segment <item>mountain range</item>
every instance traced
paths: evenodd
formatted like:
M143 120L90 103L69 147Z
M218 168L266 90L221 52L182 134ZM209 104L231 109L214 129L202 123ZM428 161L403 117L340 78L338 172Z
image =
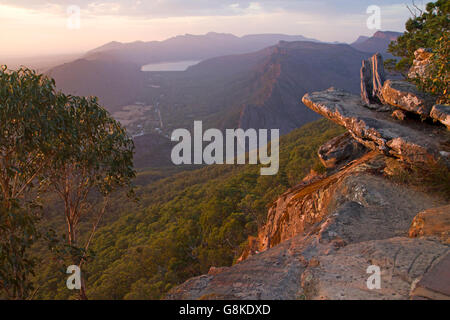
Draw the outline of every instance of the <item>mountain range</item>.
M154 63L187 60L204 60L209 58L231 54L238 54L256 51L275 44L281 41L318 41L299 35L269 34L263 34L247 35L240 37L230 34L210 32L204 35L193 35L189 34L176 36L163 41L152 41L148 42L138 41L130 43L111 42L88 52L84 58L88 60L102 60L125 61L135 63L139 65Z
M100 101L114 116L136 107L136 104L147 106L149 111L138 118L126 121L135 129L139 128L140 141L159 133L167 137L175 128L191 128L194 120L203 120L204 127L227 128L279 128L282 135L320 117L300 103L300 99L305 93L326 89L331 86L338 86L355 94L360 91L359 73L362 60L368 58L372 52L386 53L389 42L400 34L393 32L376 32L373 37L360 37L354 44L323 43L300 36L292 36L276 34L254 35L239 37L229 34L209 33L201 36L185 35L162 41L124 43L112 42L88 52L83 58L53 68L48 72L56 81L57 87L67 93L86 96L91 95L99 96ZM161 71L145 72L140 69L146 64L187 60L202 60L184 71ZM139 143L143 145L167 147L166 139L157 139L159 143ZM156 113L159 117L158 121L146 121L145 117L153 117ZM139 161L140 166L146 167L145 161Z

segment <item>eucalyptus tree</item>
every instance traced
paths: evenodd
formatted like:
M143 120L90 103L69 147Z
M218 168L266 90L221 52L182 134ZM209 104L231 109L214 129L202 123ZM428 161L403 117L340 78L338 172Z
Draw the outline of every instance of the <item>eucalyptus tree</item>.
M119 188L126 188L132 192L131 181L135 175L133 167L133 157L134 143L120 123L113 119L106 110L99 105L97 98L93 97L88 98L72 96L67 96L65 104L68 115L72 120L64 138L59 141L57 157L53 162L49 171L48 186L57 193L64 204L64 214L66 223L67 245L69 249L71 263L81 267L87 260L87 255L90 244L102 217L105 212L108 200L112 193ZM79 223L84 216L88 220L93 221L92 227L88 234L79 235ZM84 277L79 295L83 299L87 299L85 290Z
M394 63L397 70L407 73L415 58L414 53L418 48L426 48L435 49L439 44L439 40L446 35L448 36L450 25L450 2L447 0L440 0L427 3L424 11L415 5L410 9L412 16L405 24L406 31L394 41L390 43L388 51L395 56L400 58L398 61L390 59L389 64Z
M37 217L35 209L37 204L34 190L39 186L44 174L50 166L57 152L55 147L59 144L68 119L65 114L62 102L65 99L56 93L54 81L31 70L22 68L16 71L8 70L6 66L0 66L0 297L16 299L28 298L33 287L29 280L32 273L35 261L28 253L30 246L36 241L38 234L35 224Z
M446 104L450 103L450 88L449 84L450 72L450 1L446 0L438 0L438 1L426 3L425 11L414 5L411 10L412 16L405 24L406 32L395 41L390 43L388 51L394 55L401 58L397 61L392 59L387 60L386 64L388 68L394 68L406 74L413 62L415 57L414 52L420 48L430 48L432 53L425 77L416 77L414 80L420 90L430 93L436 96L436 103L442 104Z

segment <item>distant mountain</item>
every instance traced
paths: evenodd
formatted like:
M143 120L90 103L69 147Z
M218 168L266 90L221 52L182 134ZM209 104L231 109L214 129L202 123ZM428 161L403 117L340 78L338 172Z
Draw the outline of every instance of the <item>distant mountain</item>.
M198 75L229 74L230 78L219 91L206 87L208 93L214 93L217 107L217 114L209 116L210 121L218 127L265 128L279 128L281 133L284 134L318 118L301 104L301 97L307 92L339 85L353 92L359 92L359 71L362 59L369 55L357 51L347 45L341 45L307 42L282 42L277 45L251 54L221 57L208 60L190 68L186 74ZM210 107L215 105L211 102Z
M359 72L361 61L369 56L352 48L348 45L339 45L309 42L283 42L279 44L256 52L240 55L231 55L209 59L191 67L186 72L159 72L149 73L150 83L157 83L160 88L147 91L146 101L157 100L165 125L165 130L192 126L193 120L204 120L205 126L223 129L228 128L279 128L282 135L319 117L301 104L301 98L306 92L325 89L331 85L344 87L351 92L359 93Z
M359 37L355 42L351 44L352 47L362 52L375 53L379 52L386 58L390 58L393 56L386 52L390 43L398 38L402 33L390 31L377 31L373 36L369 38L364 36Z
M89 51L87 55L91 54L104 51L113 50L119 49L123 47L123 43L115 41L112 41L108 43L94 49Z
M351 44L353 45L362 43L368 40L371 37L365 36L359 36L357 40Z
M219 33L210 32L204 35L191 35L189 34L177 36L163 41L156 41L144 42L140 41L128 43L111 42L89 52L84 57L89 60L118 60L130 62L140 65L163 62L168 62L188 60L202 60L223 55L253 52L278 43L280 41L317 41L300 35L296 36L277 34L265 34L247 35L242 37L238 37L231 34Z
M326 89L331 85L338 86L355 93L359 93L359 71L362 59L366 59L369 55L344 44L329 44L303 41L291 42L282 41L278 44L252 53L229 55L209 59L189 68L183 72L142 72L137 64L107 60L79 60L53 69L50 74L56 79L57 87L66 92L82 95L97 95L105 106L113 112L136 101L158 108L163 122L162 130L168 135L174 128L189 128L195 120L203 120L205 127L226 128L279 128L282 134L290 131L318 118L316 114L301 104L301 97L307 92Z

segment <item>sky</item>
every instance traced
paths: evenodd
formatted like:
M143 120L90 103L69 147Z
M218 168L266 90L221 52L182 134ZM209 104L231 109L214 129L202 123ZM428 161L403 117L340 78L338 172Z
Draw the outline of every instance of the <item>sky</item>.
M360 35L371 35L378 30L367 27L367 21L375 12L366 13L369 7L376 6L380 9L380 26L381 30L403 31L405 22L411 14L405 6L413 0L285 0L108 0L104 1L92 0L0 0L0 56L30 56L56 54L81 53L111 41L125 42L159 40L182 34L204 34L210 32L218 32L231 33L239 36L258 33L282 33L294 35L302 35L324 41L353 42ZM422 0L416 0L416 4L422 5Z

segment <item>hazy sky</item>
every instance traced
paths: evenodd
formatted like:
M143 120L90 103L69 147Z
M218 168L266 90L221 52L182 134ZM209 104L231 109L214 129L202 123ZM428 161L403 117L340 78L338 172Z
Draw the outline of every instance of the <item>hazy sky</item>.
M403 31L404 23L410 14L405 5L410 4L412 0L333 0L257 0L253 1L241 0L108 0L104 1L90 0L0 0L0 56L16 55L25 56L80 52L88 50L113 40L122 42L160 40L179 34L203 34L210 31L232 33L238 35L257 33L274 33L299 34L325 41L353 42L359 35L372 35L376 30L367 29L366 22L370 14L365 12L370 5L378 5L381 10L381 30ZM77 20L77 8L81 9Z

